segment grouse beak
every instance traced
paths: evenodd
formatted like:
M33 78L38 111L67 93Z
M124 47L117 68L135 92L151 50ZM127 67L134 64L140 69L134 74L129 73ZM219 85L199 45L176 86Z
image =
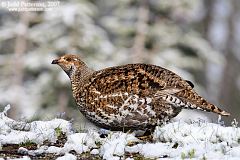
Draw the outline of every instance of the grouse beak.
M54 60L53 60L51 64L58 64L60 62L58 61L60 60L56 59Z

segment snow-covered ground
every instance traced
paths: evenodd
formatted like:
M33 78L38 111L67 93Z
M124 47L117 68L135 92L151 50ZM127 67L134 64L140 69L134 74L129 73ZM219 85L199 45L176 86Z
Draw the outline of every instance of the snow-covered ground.
M101 138L97 130L90 130L86 133L76 133L72 127L71 123L62 119L55 119L48 121L35 121L30 123L15 121L7 117L7 112L10 108L8 105L0 115L0 154L4 146L12 144L37 143L37 149L28 149L20 146L17 152L22 156L21 160L29 160L34 156L45 154L54 154L59 155L57 159L60 160L73 160L77 159L77 156L88 152L90 156L98 155L105 159L109 160L128 159L128 160L133 159L136 155L148 158L181 159L223 159L240 160L240 128L237 127L236 121L232 127L226 127L216 124L205 122L188 123L181 121L173 122L161 127L157 127L153 135L153 142L142 141L138 139L132 134L120 132L110 132L106 138ZM66 136L66 142L61 146L47 145L44 143L46 140L54 144L58 139L60 132L64 133ZM7 157L0 157L0 159ZM72 151L76 151L73 154Z

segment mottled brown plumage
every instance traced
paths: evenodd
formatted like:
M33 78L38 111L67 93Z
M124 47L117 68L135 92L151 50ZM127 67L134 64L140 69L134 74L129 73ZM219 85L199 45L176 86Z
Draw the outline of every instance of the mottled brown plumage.
M196 93L193 89L193 85L190 81L186 81L176 74L164 68L158 66L147 64L131 64L120 66L107 68L102 70L96 71L91 70L78 56L67 54L53 61L52 64L58 64L67 74L71 80L73 95L80 110L89 120L101 127L113 130L132 129L140 129L151 128L157 125L160 125L174 117L180 112L182 108L191 109L195 109L212 112L226 116L230 115L230 114L220 109L214 105L208 102Z

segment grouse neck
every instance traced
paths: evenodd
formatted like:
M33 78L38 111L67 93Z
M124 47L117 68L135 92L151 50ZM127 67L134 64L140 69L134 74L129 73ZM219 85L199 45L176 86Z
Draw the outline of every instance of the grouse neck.
M91 69L87 67L83 67L78 69L73 73L75 74L72 74L70 78L72 86L73 93L74 92L76 91L76 92L80 91L82 87L83 87L85 83L93 73L94 71Z

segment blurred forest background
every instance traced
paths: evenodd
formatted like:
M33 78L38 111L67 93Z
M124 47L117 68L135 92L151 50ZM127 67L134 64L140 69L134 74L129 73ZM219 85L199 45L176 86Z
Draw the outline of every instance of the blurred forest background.
M64 53L78 53L89 66L97 70L110 66L139 62L155 64L165 67L177 73L186 79L191 80L195 85L195 90L211 102L219 106L232 114L231 118L223 118L229 124L235 118L240 121L240 17L240 0L144 0L140 1L136 0L70 0L66 1L61 1L60 6L52 11L40 12L10 12L0 7L0 103L1 109L8 104L12 105L11 117L31 120L36 119L49 119L65 112L68 118L74 117L77 122L81 120L72 96L69 79L59 67L50 64L53 59ZM208 117L209 121L216 122L218 115L194 111L196 112L185 112L179 116L187 118Z

